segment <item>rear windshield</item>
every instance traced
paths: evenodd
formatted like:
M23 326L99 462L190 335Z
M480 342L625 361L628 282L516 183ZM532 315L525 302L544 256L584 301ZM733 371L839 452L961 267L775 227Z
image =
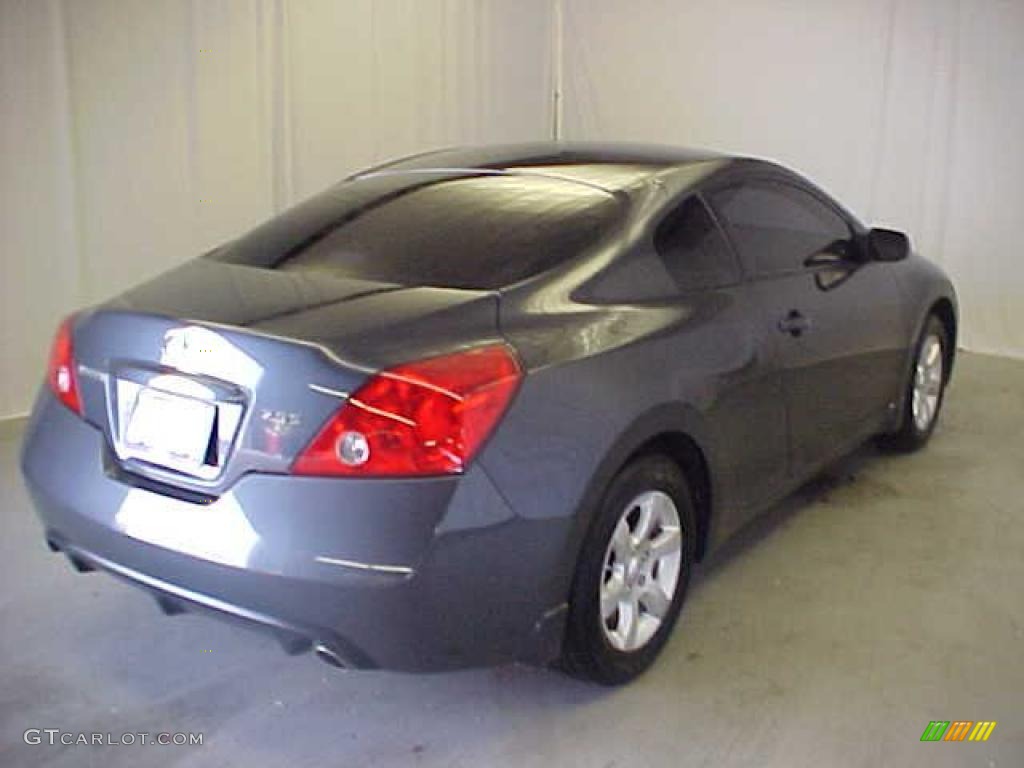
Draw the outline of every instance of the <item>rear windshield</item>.
M401 186L359 203L324 230L315 233L267 266L283 270L324 271L335 276L402 284L474 289L493 289L519 282L576 256L605 236L621 217L621 203L609 193L584 184L539 176L511 175L429 178L403 175ZM355 182L353 190L365 182Z

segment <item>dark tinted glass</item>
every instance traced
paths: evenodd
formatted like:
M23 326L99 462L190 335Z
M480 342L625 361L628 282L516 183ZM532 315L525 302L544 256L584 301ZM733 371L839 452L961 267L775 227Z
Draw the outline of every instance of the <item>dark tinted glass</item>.
M709 288L733 283L739 281L739 272L732 253L722 234L701 200L691 196L660 223L655 234L655 246L667 269L682 290Z
M770 275L802 269L820 256L831 254L841 258L847 255L850 247L851 231L840 215L808 193L788 185L767 183L752 183L719 191L711 195L711 202L723 220L741 253L760 275Z
M531 277L577 255L609 232L620 221L621 205L613 195L581 183L530 175L492 175L424 180L423 176L402 176L402 186L354 206L331 225L291 251L273 267L286 270L323 270L339 276L403 284L492 290Z

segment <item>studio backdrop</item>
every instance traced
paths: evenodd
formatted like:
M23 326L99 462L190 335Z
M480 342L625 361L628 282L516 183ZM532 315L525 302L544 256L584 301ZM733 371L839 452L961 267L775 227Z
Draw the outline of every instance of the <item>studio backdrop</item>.
M848 205L867 223L886 224L910 232L916 248L951 272L961 298L961 345L973 350L1024 357L1024 262L1018 240L1024 211L1024 3L1019 0L582 0L566 0L564 19L564 132L568 137L653 141L704 146L776 159L809 175Z
M25 414L42 373L49 339L62 313L98 301L203 251L362 167L396 156L450 145L553 138L642 141L708 147L772 158L804 171L851 206L864 220L908 230L921 251L946 267L955 278L962 302L962 344L972 349L1024 357L1024 265L1015 238L1024 199L1024 2L1015 0L361 0L0 0L0 418Z
M0 1L0 418L26 413L42 374L50 338L60 317L74 308L100 301L205 250L361 168L403 154L452 145L536 139L551 136L551 0L15 0Z

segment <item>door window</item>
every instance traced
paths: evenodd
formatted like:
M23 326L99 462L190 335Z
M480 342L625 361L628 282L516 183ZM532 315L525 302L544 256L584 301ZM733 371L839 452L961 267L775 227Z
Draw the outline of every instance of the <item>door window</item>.
M759 277L789 273L822 263L831 263L852 256L852 233L847 223L838 213L809 193L790 185L768 182L753 182L717 191L711 195L711 203L723 220L739 251Z

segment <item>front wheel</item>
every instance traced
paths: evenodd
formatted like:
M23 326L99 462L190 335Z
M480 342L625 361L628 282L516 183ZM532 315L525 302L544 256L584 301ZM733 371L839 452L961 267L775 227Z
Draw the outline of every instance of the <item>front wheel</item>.
M612 482L605 495L581 553L570 599L569 618L561 665L565 671L577 677L608 685L622 684L636 677L651 665L666 642L680 612L695 552L695 512L687 482L676 464L665 456L646 456L627 465Z
M915 357L906 386L901 422L896 432L883 438L884 443L898 450L911 451L919 449L927 442L934 430L942 404L948 379L947 362L951 359L948 334L944 325L936 316L932 315L928 319L915 348Z

